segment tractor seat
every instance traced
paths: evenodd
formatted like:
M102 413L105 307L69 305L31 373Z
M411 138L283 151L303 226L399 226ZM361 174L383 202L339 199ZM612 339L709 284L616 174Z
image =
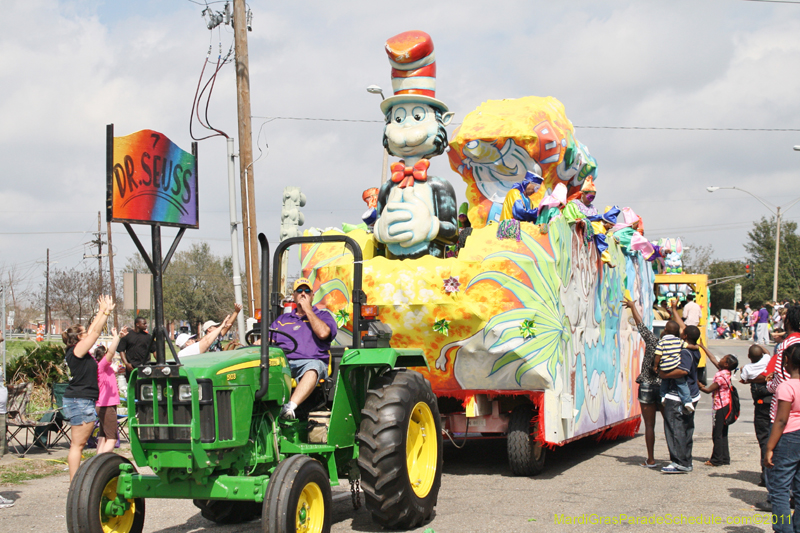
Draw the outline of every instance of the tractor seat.
M298 407L297 414L298 419L306 420L309 413L332 405L335 392L335 385L338 374L340 363L346 348L342 346L330 347L330 355L328 369L328 378L323 380L319 380L318 385L310 397ZM292 388L296 388L296 381L292 378Z

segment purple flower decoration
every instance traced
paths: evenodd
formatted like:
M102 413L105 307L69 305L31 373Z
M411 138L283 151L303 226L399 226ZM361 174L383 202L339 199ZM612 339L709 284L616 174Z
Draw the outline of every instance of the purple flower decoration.
M458 276L451 276L443 281L444 283L444 289L447 294L454 293L459 291L460 284Z

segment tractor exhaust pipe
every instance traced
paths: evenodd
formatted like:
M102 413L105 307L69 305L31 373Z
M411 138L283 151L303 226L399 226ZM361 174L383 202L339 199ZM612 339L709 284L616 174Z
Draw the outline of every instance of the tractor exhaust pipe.
M269 327L271 323L270 317L269 294L269 244L265 235L261 233L257 236L261 247L261 302L262 308L260 322L261 335L260 382L260 387L255 396L255 400L259 400L268 393L269 383Z

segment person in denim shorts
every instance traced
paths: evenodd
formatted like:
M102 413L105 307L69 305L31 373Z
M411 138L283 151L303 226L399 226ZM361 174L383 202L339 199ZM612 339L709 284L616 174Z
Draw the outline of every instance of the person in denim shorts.
M101 295L98 300L99 310L88 329L79 324L73 325L61 334L66 347L66 361L72 377L64 394L64 415L71 423L71 444L68 456L70 482L79 468L83 450L93 430L97 416L95 408L99 395L97 361L88 353L97 340L115 305L111 297Z

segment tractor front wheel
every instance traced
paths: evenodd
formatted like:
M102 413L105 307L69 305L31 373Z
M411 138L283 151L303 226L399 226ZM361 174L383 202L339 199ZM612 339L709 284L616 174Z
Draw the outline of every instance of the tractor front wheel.
M361 474L361 485L365 494L365 503L374 520L382 526L393 529L408 529L416 527L430 519L437 501L441 480L443 460L443 447L440 417L436 398L429 383L419 372L403 369L388 372L379 378L367 394L358 436L359 442L358 464Z
M263 505L262 518L262 529L264 533L329 533L331 526L332 493L327 471L320 462L305 455L293 455L280 463L270 477Z
M130 460L113 453L105 453L93 457L81 466L71 484L67 499L67 528L70 533L87 533L101 531L108 531L120 533L142 533L145 514L145 501L142 497L129 500L118 500L117 495L117 484L121 464L126 463L130 464Z
M540 426L532 406L528 405L518 405L512 412L508 428L507 447L509 463L512 473L516 476L533 476L539 474L544 469L546 449L537 438Z

